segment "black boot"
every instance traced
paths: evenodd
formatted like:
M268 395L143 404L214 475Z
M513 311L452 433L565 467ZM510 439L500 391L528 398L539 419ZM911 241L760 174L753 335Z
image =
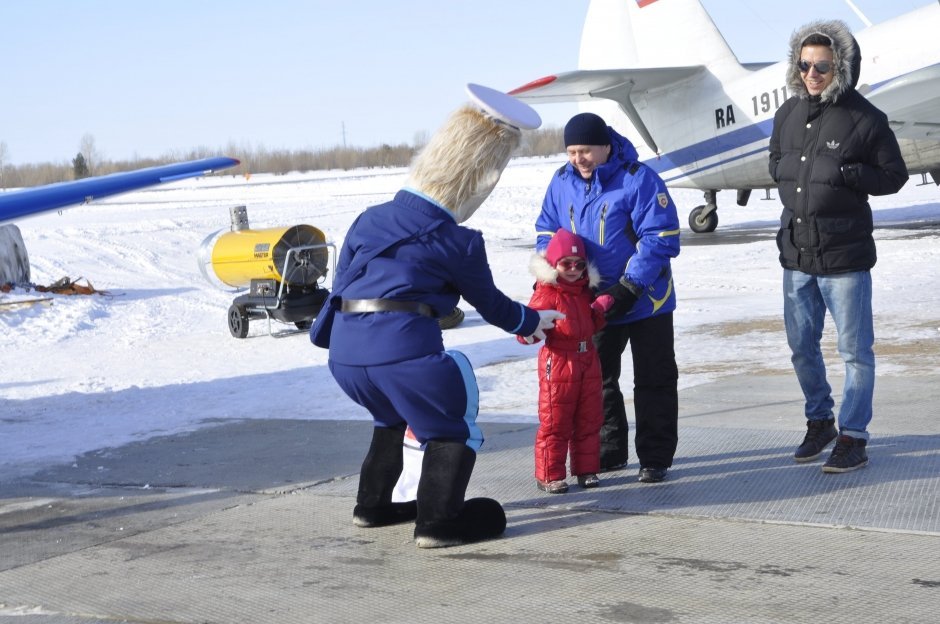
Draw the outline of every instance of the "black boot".
M411 521L417 517L417 505L415 501L396 503L392 501L392 493L403 468L403 441L405 429L403 424L401 428L375 427L370 448L361 468L357 502L353 514L353 523L361 527L377 527Z
M497 501L487 498L476 498L464 501L464 497L475 462L476 453L462 442L452 441L430 440L426 445L417 495L417 519L414 535L417 546L421 548L433 548L454 546L476 542L496 537L504 532L506 525L505 513Z
M838 434L835 424L834 418L820 420L807 420L807 432L802 443L795 452L794 457L796 462L804 463L817 459L822 453L826 446L836 438Z
M867 440L843 435L837 437L836 444L829 458L822 467L822 471L828 473L840 473L852 471L867 466L868 458L866 451Z

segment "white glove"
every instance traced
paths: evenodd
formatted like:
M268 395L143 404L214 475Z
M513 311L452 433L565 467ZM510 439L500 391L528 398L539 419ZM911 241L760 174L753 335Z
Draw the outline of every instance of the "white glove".
M561 320L565 318L564 314L555 310L538 310L539 319L539 323L536 329L531 336L532 337L539 340L543 340L546 338L545 331L552 329L556 320Z

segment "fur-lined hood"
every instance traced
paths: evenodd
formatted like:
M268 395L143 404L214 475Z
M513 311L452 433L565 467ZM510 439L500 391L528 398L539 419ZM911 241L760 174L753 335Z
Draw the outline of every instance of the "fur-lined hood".
M822 102L835 102L844 94L856 87L860 73L861 59L860 49L847 24L838 20L812 22L800 28L791 35L789 59L786 76L786 83L790 93L806 100L809 96L797 65L799 61L804 41L813 34L822 34L830 39L833 53L834 74L832 83L819 95Z
M553 267L547 260L544 253L540 252L535 254L531 257L529 265L530 273L535 276L536 280L541 283L558 285L558 270ZM593 262L587 261L587 269L588 285L595 289L601 282L599 272Z

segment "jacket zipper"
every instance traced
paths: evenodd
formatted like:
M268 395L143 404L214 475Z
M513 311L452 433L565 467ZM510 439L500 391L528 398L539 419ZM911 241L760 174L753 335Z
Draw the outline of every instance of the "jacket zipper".
M812 126L811 131L813 132L812 143L808 157L808 162L805 162L798 183L799 186L802 190L798 203L801 209L800 214L794 213L795 217L804 219L808 224L809 194L809 190L808 185L810 184L812 171L816 158L816 150L821 134L822 127L821 122L823 116L827 112L824 110L811 122Z

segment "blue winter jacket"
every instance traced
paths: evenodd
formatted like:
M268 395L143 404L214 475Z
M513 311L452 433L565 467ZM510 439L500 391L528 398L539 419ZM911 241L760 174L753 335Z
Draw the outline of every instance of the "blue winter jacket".
M400 190L392 201L371 207L358 216L345 237L337 265L337 279L348 268L355 255L384 247L399 241L367 263L363 272L352 280L341 293L331 292L328 306L338 297L349 299L386 299L426 303L441 317L453 310L461 296L480 313L484 320L510 333L528 336L536 330L539 318L536 311L510 299L496 287L487 260L483 237L480 232L458 225L448 211L427 198L409 190ZM333 323L330 346L330 359L338 363L357 366L393 363L443 351L442 332L436 319L415 313L397 312L337 313ZM429 229L428 233L415 238L414 233Z
M643 291L643 295L626 315L608 321L613 324L627 323L670 312L677 307L670 261L680 252L680 232L677 211L662 179L650 168L637 160L638 154L631 142L608 126L612 149L608 162L596 168L590 180L584 180L570 162L558 170L549 184L536 225L538 250L544 250L553 234L561 227L584 238L589 257L602 275L599 290L603 290L623 278Z

